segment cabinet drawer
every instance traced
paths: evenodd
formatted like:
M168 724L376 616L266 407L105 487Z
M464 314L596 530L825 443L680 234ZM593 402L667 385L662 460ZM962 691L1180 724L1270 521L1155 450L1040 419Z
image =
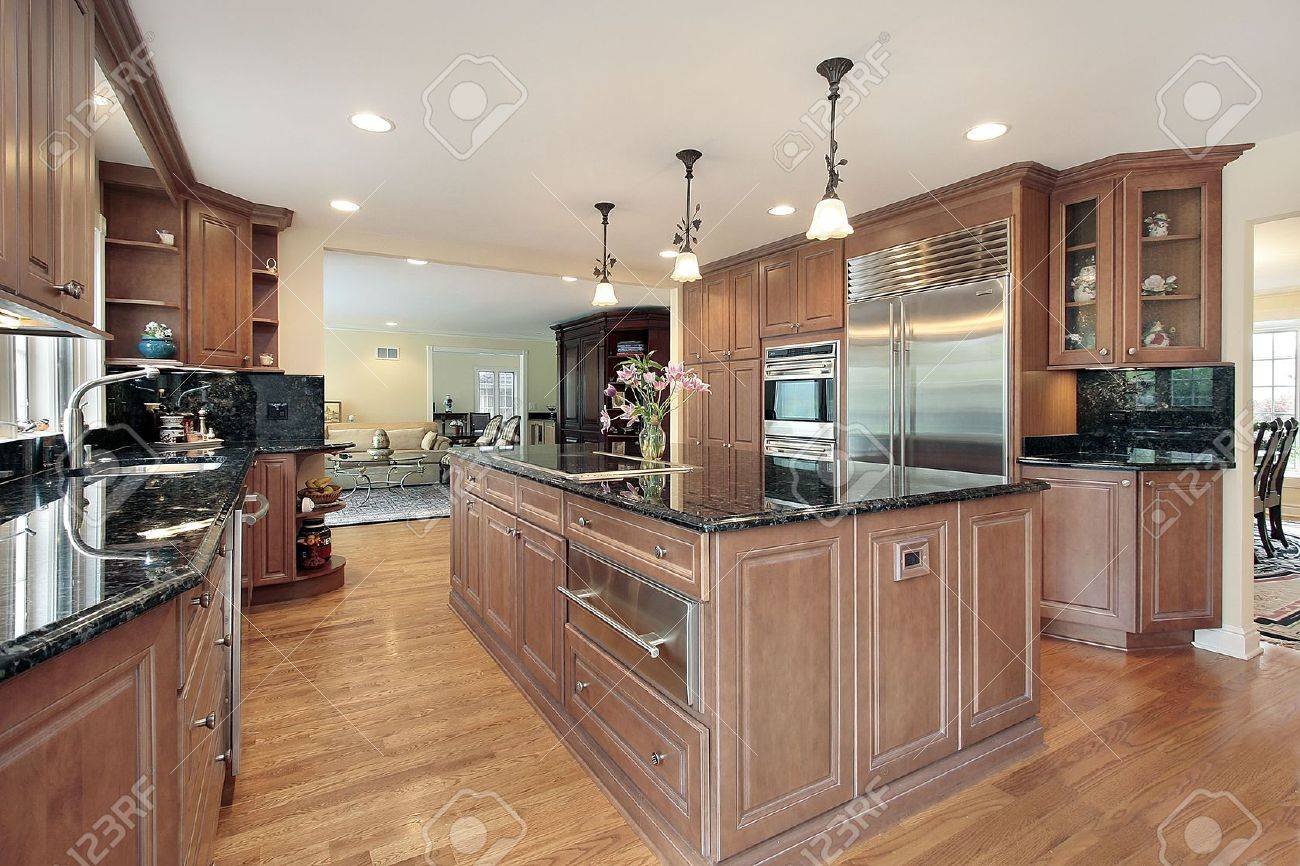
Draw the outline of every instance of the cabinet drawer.
M520 478L516 479L517 491L517 502L516 513L518 517L542 528L558 533L563 533L563 520L564 492L558 489Z
M220 635L218 630L225 624L219 607L222 602L211 581L205 579L202 583L181 595L179 600L181 625L181 688L186 689L195 673L195 663L203 652L205 639L208 646Z
M624 567L662 582L671 588L696 598L707 600L708 595L703 566L703 541L700 535L659 521L654 521L588 500L580 500L576 498L565 498L565 534L571 540L575 540Z
M708 732L704 727L681 712L570 626L566 626L565 707L581 728L597 742L612 761L619 766L662 818L699 850L703 848L702 817L707 798L704 767L708 757Z
M516 480L514 476L502 472L488 469L481 471L477 482L481 491L480 495L488 501L514 514L516 505Z
M484 467L459 458L457 462L461 469L459 482L461 492L482 496L480 478L488 472Z

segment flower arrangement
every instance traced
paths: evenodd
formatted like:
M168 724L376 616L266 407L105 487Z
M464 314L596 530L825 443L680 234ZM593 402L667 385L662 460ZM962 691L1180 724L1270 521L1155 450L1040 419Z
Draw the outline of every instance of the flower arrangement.
M1141 286L1141 295L1146 296L1159 296L1176 294L1179 288L1177 277L1173 275L1163 276L1153 273L1144 279Z
M662 455L664 446L662 423L667 413L681 408L693 395L710 392L710 386L695 372L676 362L663 365L654 360L651 353L635 355L619 363L615 371L615 380L605 388L604 393L610 400L610 407L602 408L600 416L602 430L608 432L616 419L630 424L641 423L642 429L639 435L642 456L655 459ZM610 415L611 408L617 411L617 415Z
M1144 222L1147 228L1147 237L1164 237L1168 235L1171 221L1167 213L1158 212L1144 218Z
M155 339L168 340L173 338L173 333L170 327L159 322L149 321L141 333L144 338Z
M137 347L141 358L161 360L173 358L177 350L172 331L170 327L162 323L151 321L143 329Z

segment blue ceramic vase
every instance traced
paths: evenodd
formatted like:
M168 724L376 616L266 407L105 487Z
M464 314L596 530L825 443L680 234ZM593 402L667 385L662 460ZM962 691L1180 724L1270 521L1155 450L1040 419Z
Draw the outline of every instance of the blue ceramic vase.
M176 352L176 345L173 339L143 337L139 340L138 347L141 358L158 360L174 358Z

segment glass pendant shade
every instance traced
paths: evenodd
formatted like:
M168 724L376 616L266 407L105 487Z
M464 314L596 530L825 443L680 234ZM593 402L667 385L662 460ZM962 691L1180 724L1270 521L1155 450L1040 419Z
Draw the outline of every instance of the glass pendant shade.
M676 255L674 271L671 275L671 279L678 282L689 282L701 279L701 275L696 254L687 250Z
M812 240L823 240L846 237L855 231L849 223L844 203L837 197L825 197L817 203L806 237Z
M592 301L592 306L600 307L605 306L613 306L618 304L618 300L615 294L612 284L607 281L601 281L596 286L595 292Z

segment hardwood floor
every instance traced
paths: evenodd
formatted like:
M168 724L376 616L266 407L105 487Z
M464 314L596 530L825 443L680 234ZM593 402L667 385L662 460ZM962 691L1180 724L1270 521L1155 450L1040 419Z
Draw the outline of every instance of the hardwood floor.
M451 827L474 843L476 830L506 848L523 832L503 863L652 864L654 857L447 607L449 526L442 520L420 525L423 537L403 524L335 528L335 545L349 557L348 585L322 597L253 608L245 628L244 753L234 804L221 812L217 864L423 864L425 848L422 827L442 839ZM1231 862L1295 863L1300 844L1300 651L1268 646L1261 658L1246 663L1190 649L1131 655L1047 639L1043 647L1043 711L1047 748L1039 754L853 848L839 863L1156 863L1160 853L1159 827L1193 792L1229 793L1254 814L1261 836ZM1208 815L1227 829L1221 843L1252 837L1255 825L1229 798L1200 795L1167 826L1172 843L1183 846L1187 828L1206 830ZM1191 860L1169 856L1168 863L1209 862L1209 856Z

